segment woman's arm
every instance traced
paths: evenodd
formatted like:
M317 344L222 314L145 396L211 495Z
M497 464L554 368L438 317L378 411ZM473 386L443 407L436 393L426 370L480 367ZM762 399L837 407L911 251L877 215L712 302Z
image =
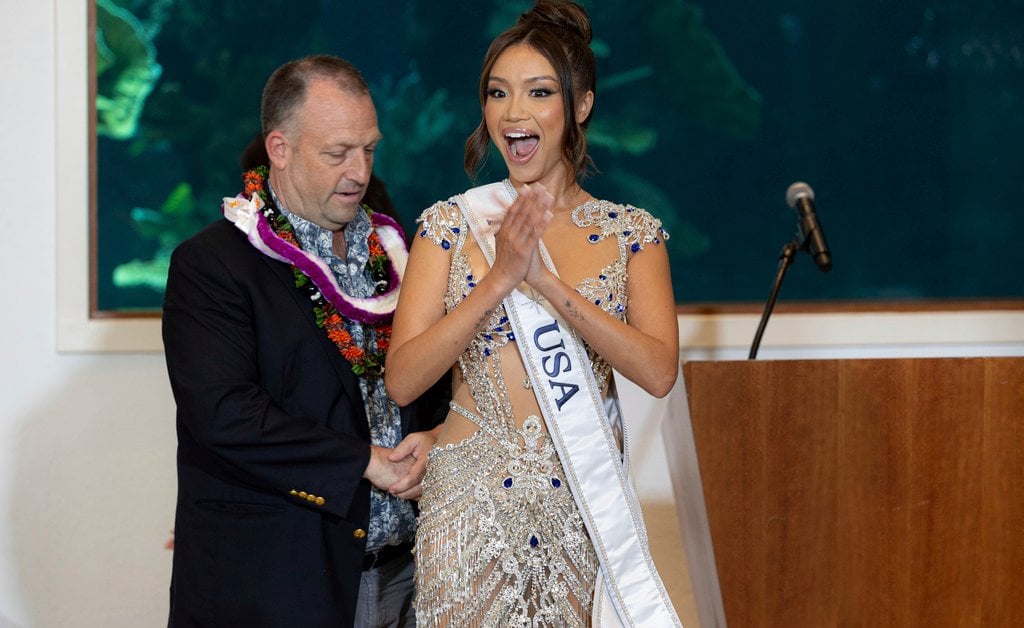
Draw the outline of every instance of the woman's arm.
M678 327L667 253L663 244L650 243L632 255L627 264L628 277L627 290L628 307L627 324L610 315L581 295L546 269L542 263L535 263L525 281L543 295L590 346L615 369L656 397L664 397L674 385L678 371Z

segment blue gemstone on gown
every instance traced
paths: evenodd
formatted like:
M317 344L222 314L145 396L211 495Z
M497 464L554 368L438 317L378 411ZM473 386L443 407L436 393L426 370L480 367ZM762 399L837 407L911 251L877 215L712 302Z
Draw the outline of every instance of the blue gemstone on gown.
M513 485L513 480L510 476L504 480L503 485L506 489L511 488Z
M449 250L451 245L449 241L445 240L442 240L441 245L443 249L448 250Z
M561 485L561 481L557 478L552 478L551 481L553 487L558 489Z
M589 240L592 242L598 242L600 238L601 237L595 234L593 234L589 236Z
M536 536L531 535L530 542L531 547L536 547L539 545L539 541Z

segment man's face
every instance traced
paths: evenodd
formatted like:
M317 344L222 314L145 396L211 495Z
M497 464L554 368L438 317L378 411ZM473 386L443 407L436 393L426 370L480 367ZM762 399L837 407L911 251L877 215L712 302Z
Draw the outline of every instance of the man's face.
M381 137L372 98L367 94L353 94L342 90L329 80L315 79L309 84L306 99L285 134L287 146L284 159L273 161L281 176L275 180L275 188L288 210L326 229L338 232L353 219L370 180L375 147Z

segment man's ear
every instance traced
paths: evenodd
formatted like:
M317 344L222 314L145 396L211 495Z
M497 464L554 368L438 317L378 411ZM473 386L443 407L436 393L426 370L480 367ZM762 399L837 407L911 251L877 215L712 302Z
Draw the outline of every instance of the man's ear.
M267 135L265 139L265 147L271 163L274 169L282 170L286 168L289 158L291 150L291 146L288 139L282 131L278 130L274 130Z
M577 124L583 124L589 116L592 109L594 99L594 95L593 91L588 90L584 95L577 103L576 120Z

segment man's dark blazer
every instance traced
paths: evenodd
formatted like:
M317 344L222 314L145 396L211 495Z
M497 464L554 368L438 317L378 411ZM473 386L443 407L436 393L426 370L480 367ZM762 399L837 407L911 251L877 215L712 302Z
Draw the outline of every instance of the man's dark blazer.
M361 478L369 459L369 429L357 379L335 345L315 323L310 301L295 285L292 267L260 254L230 222L220 219L180 245L172 255L163 314L163 337L170 380L177 406L178 488L169 626L319 627L352 625L368 526L370 482ZM432 428L446 413L447 382L441 383L417 403L402 409L403 434Z

